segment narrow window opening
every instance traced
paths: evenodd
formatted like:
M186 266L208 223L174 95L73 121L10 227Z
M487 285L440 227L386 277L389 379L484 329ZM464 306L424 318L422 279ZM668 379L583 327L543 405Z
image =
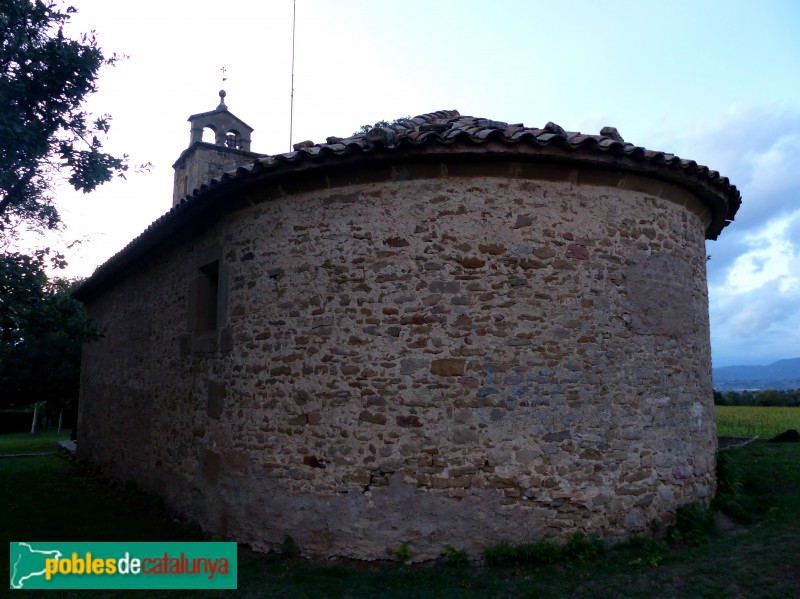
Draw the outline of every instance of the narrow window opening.
M203 266L199 269L197 305L197 329L201 331L211 331L216 329L218 324L219 290L219 262L218 260Z

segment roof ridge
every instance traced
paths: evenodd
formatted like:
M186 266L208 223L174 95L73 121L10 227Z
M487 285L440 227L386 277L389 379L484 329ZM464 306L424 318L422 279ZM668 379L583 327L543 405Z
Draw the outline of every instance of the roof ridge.
M624 156L634 161L657 166L680 168L684 174L698 176L730 195L731 201L730 219L735 214L741 201L737 188L717 172L695 162L683 159L674 154L652 150L626 142L615 127L604 126L597 135L568 131L550 120L542 128L527 127L522 123L510 124L481 117L462 115L457 109L435 111L397 120L388 127L379 127L344 138L329 136L324 144L305 141L295 144L293 151L259 157L247 168L243 167L224 173L189 193L181 202L188 201L221 183L264 169L271 170L289 169L305 160L321 160L358 152L369 154L381 148L390 150L410 146L419 148L433 144L451 145L459 141L479 145L491 140L512 147L520 143L527 143L543 149L561 144L573 151Z

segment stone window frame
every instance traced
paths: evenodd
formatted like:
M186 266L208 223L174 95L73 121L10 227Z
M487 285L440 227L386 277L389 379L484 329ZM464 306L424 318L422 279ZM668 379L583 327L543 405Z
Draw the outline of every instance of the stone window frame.
M205 353L217 351L220 346L220 332L226 330L228 306L228 270L222 258L222 248L218 243L198 251L195 255L193 275L190 282L187 311L187 327L191 341L191 352Z
M195 323L194 330L200 333L216 331L219 319L218 309L219 299L219 260L215 260L200 267L196 278L195 309L194 319Z

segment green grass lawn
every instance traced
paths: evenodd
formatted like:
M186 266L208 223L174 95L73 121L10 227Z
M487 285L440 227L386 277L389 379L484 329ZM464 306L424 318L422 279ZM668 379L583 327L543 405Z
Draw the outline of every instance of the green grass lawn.
M34 434L27 432L22 433L0 434L0 455L27 453L39 453L51 451L56 451L58 447L58 441L70 439L70 430L64 430L60 435L54 430L47 430Z
M735 479L735 493L724 500L725 508L747 522L733 534L716 534L700 545L644 541L611 548L598 557L544 566L497 567L438 564L405 566L394 563L370 564L341 561L314 562L255 554L244 547L239 548L239 590L210 592L152 591L59 591L57 597L124 597L136 592L138 597L189 597L226 595L251 598L400 597L515 597L530 598L567 597L588 598L639 597L780 598L797 596L800 585L800 444L755 444L725 451ZM3 541L161 541L203 540L197 528L179 524L168 517L158 501L129 487L115 485L62 456L0 458L0 529ZM54 597L52 592L27 591L25 597ZM5 576L8 572L5 560L0 560ZM40 440L30 439L32 448Z

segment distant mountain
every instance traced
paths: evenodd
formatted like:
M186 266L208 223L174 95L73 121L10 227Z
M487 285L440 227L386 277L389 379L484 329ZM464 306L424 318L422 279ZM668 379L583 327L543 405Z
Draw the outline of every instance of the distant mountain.
M744 365L716 368L712 370L714 388L718 390L765 389L789 389L800 388L800 358L780 360L765 366Z
M800 358L780 360L765 366L752 366L744 365L715 368L712 370L714 381L736 380L747 379L772 379L776 380L789 379L800 379Z

